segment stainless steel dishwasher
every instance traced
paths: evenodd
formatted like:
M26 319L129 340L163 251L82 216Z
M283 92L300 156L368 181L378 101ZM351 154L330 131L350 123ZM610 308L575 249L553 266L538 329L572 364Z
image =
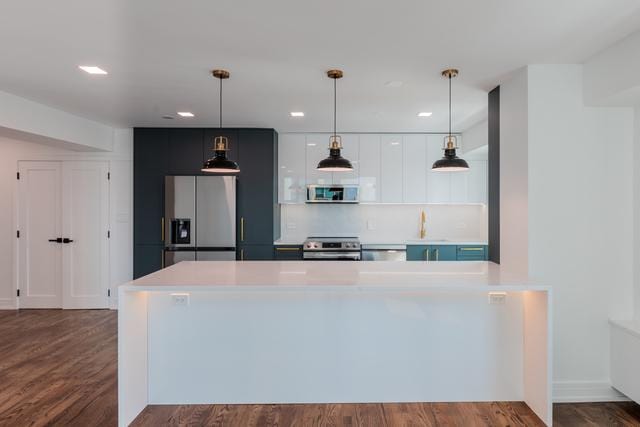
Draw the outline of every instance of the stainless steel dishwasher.
M406 261L406 245L401 245L383 244L381 245L361 245L361 260L366 261Z

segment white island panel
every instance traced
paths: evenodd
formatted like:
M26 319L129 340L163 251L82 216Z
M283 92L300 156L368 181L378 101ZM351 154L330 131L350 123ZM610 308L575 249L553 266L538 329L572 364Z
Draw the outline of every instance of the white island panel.
M550 382L548 288L501 275L499 267L491 263L281 262L203 262L181 263L121 287L119 337L120 424L127 425L146 404L383 402L525 400L550 425ZM488 304L488 292L506 292L505 304ZM189 305L174 305L173 294L188 294Z

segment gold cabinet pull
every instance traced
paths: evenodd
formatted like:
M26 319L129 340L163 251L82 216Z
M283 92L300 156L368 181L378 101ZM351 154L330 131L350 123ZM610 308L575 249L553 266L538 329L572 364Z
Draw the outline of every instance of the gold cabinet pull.
M276 250L279 251L299 251L302 249L295 247L276 247Z
M244 241L244 217L241 217L240 222L241 227L240 228L240 240L243 241Z
M163 217L161 217L161 241L164 242L165 240L165 218Z
M241 249L240 254L241 255L240 260L243 261L244 259L244 249Z
M427 261L430 261L430 253L428 247L427 250L426 248L424 252L425 256L425 260Z
M161 269L165 268L165 256L164 249L162 249L161 252Z
M436 261L439 261L439 249L435 249Z
M465 251L482 251L485 249L481 247L463 247L458 249Z

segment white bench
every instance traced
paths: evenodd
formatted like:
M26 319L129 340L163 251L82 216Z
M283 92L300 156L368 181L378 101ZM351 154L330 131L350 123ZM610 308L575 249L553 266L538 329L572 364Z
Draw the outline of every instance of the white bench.
M634 401L640 403L640 319L632 320L616 320L610 319L610 343L611 349L610 366L612 386Z

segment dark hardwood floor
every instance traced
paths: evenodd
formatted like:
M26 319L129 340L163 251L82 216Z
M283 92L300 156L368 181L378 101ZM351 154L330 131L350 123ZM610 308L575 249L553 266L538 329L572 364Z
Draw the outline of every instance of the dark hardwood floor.
M115 312L103 310L25 310L21 311L0 311L0 426L115 426L117 421L117 318ZM523 402L494 402L490 403L442 403L266 405L212 405L148 406L132 424L138 426L391 426L534 426L544 425ZM614 403L562 404L554 406L554 426L640 426L640 406L629 402Z

